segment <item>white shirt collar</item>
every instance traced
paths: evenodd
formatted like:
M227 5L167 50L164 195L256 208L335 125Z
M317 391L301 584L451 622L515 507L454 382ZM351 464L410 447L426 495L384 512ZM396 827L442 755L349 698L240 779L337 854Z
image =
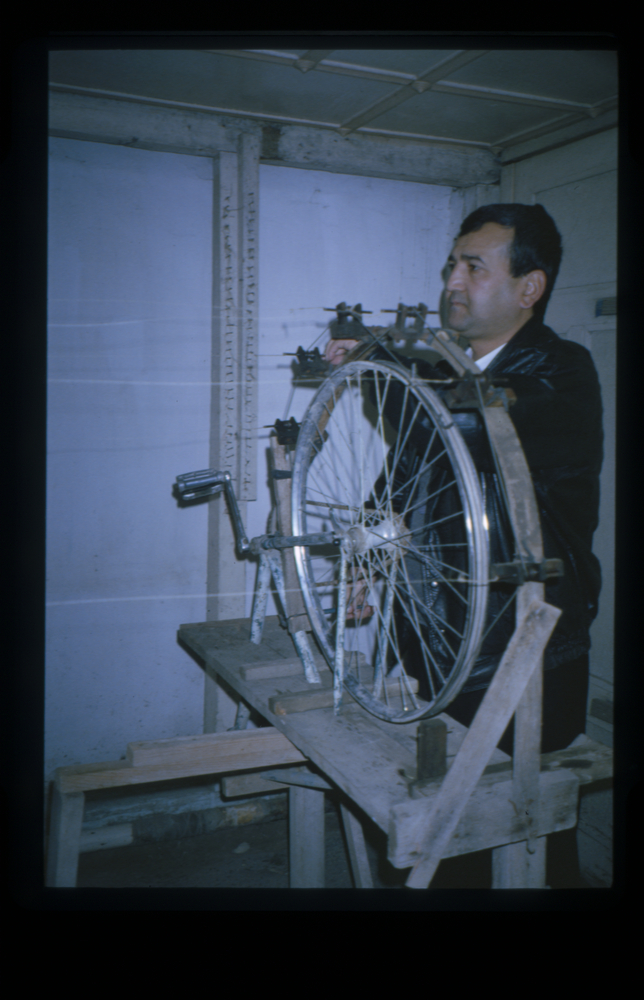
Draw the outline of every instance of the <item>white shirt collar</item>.
M496 356L506 345L503 344L498 347L476 361L477 366L482 372L487 367ZM472 348L468 347L466 353L471 359L473 355Z

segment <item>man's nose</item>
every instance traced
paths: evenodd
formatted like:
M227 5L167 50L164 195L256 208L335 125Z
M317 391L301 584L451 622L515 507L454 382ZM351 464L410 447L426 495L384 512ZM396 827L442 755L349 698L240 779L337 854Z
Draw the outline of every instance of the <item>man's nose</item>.
M453 267L447 279L445 287L447 292L463 288L463 275L462 268L457 264L453 266Z

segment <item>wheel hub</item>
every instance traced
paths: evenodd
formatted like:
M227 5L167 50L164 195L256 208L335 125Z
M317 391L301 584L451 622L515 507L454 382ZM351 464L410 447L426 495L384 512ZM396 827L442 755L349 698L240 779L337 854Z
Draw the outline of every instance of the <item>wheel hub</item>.
M390 518L384 518L368 525L358 524L351 527L346 533L344 543L347 555L362 555L371 549L383 549L389 556L394 556L401 546L407 544L408 530L401 515L395 515Z

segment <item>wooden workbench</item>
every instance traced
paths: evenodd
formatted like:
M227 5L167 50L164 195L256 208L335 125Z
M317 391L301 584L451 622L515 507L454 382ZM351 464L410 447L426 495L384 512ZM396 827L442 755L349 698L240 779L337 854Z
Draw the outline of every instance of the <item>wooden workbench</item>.
M181 625L178 639L202 660L207 671L223 680L294 745L388 835L388 859L397 868L409 868L415 863L414 846L418 843L419 828L427 814L427 800L438 793L442 778L427 783L420 798L411 798L409 785L417 770L416 739L418 724L391 724L372 717L347 694L340 715L333 715L331 696L332 675L319 656L320 685L309 685L297 662L292 641L275 616L266 619L261 645L249 643L249 619ZM512 772L510 758L497 749L493 753L450 841L444 857L504 846L524 840L527 835L512 803ZM539 837L576 826L579 785L612 776L612 750L581 736L571 748L541 757ZM441 715L447 725L447 769L468 730L446 714ZM308 708L317 702L327 707Z

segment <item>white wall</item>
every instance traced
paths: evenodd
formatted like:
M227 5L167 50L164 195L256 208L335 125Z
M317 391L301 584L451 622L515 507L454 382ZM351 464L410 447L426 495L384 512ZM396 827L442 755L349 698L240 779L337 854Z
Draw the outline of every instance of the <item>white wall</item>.
M48 557L46 718L46 777L59 765L120 758L128 741L200 732L203 724L203 674L175 640L180 622L205 620L207 522L205 504L179 510L170 490L177 473L208 467L212 261L212 163L209 159L52 138L50 171ZM260 280L259 501L248 503L248 534L264 533L270 504L267 470L268 425L285 416L301 417L313 390L298 389L289 406L291 367L283 352L310 345L321 335L331 317L320 309L344 299L374 310L372 323L385 323L378 310L422 300L437 309L441 271L452 237L449 188L265 165L260 172ZM247 609L249 613L255 581L255 565L248 563Z
M203 673L175 642L180 622L205 620L206 507L180 511L170 489L177 473L208 467L211 284L212 161L206 158L130 149L120 146L55 138L51 140L49 228L49 318L46 735L46 778L60 765L120 758L128 741L200 732L203 718Z
M248 535L264 534L270 507L267 455L269 431L263 426L291 416L300 421L314 390L298 388L291 397L292 383L291 359L282 352L295 352L299 346L309 349L316 342L322 353L328 339L327 324L334 315L321 310L343 301L374 311L366 323L384 325L394 317L379 314L381 309L422 302L437 310L442 286L440 274L450 248L454 225L450 213L451 188L440 186L274 166L260 165L259 283L259 397L258 502L248 504ZM255 580L255 563L247 564L247 611L249 615Z

